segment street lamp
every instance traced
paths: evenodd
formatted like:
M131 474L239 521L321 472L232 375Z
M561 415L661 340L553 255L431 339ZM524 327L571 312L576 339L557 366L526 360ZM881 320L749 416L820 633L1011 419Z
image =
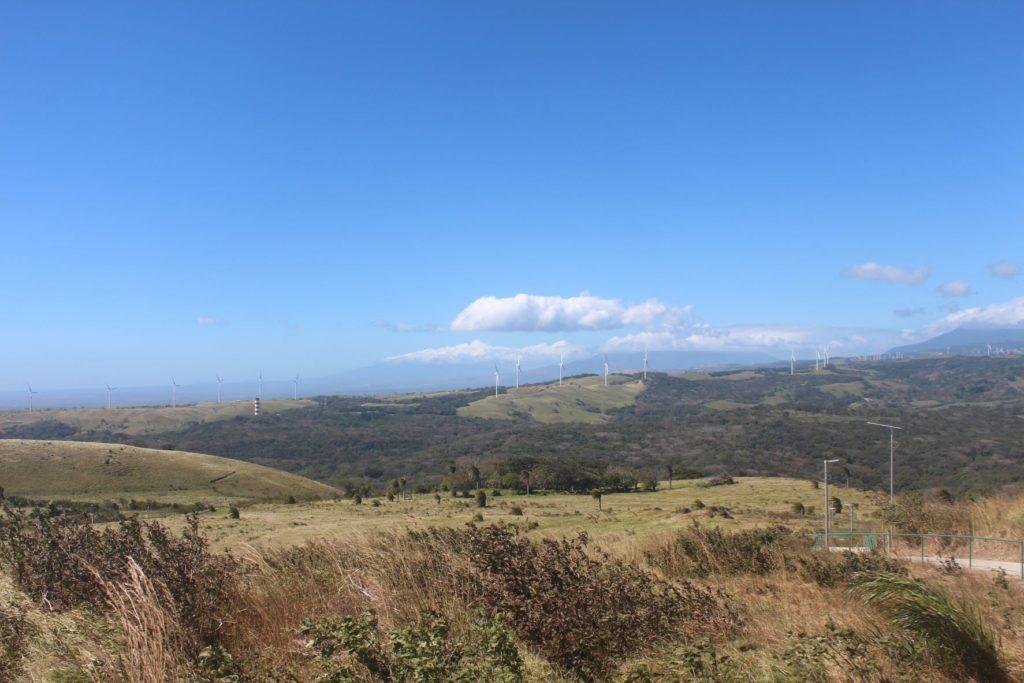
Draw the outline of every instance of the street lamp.
M882 427L890 430L890 505L892 505L894 501L894 430L902 430L903 428L891 425L871 422L867 422L869 425Z
M829 503L828 464L840 462L840 459L824 459L824 474L825 526L825 549L830 550L830 524L831 512Z

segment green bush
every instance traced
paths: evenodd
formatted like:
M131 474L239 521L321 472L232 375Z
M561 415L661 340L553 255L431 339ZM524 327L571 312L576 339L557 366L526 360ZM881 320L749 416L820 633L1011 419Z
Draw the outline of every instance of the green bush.
M511 630L497 618L478 618L466 638L455 638L446 619L434 612L423 612L415 624L382 635L375 613L369 611L357 618L347 617L304 622L302 633L310 638L308 645L315 652L313 659L323 672L320 681L335 681L378 680L383 681L488 681L508 682L521 681L523 664Z

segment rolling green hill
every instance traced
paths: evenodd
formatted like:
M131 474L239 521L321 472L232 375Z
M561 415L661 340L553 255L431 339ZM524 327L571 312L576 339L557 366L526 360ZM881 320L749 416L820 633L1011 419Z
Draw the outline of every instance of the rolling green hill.
M458 416L492 419L510 419L525 418L544 423L578 422L589 423L600 423L612 419L607 410L632 405L639 393L643 391L644 385L634 378L620 375L611 375L609 379L609 386L604 386L603 377L590 376L574 378L565 382L561 387L556 383L524 386L496 396L491 395L471 403L458 409Z
M298 500L331 498L336 492L333 488L300 476L242 461L195 453L159 450L114 444L67 441L37 441L13 439L0 441L0 484L7 494L34 499L58 499L100 501L122 498L187 503L198 501L233 500L283 500L293 495Z
M101 408L57 409L0 412L0 432L28 438L56 438L64 435L45 433L46 428L57 424L71 426L78 432L116 433L133 436L155 434L182 429L205 423L252 416L252 404L248 401L233 401L221 403L205 403L185 405L172 408L168 406L152 407L126 407L109 410ZM314 402L309 400L279 400L263 400L260 410L265 414L273 414L309 406Z

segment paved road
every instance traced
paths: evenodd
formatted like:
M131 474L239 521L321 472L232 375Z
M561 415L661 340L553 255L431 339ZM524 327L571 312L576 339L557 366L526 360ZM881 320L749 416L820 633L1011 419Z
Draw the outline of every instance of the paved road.
M1008 578L1022 578L1022 564L1018 562L976 559L962 558L954 558L959 566L965 570L997 572L1001 568L1006 572ZM928 564L939 565L945 564L949 558L925 555L924 560ZM854 552L868 552L869 548L857 547L831 547L832 551L842 552L848 550ZM911 562L921 562L921 555L901 555L900 559Z

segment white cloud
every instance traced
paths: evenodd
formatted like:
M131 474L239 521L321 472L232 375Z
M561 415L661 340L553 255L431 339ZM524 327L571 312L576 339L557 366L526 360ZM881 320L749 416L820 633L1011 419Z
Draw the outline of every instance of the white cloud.
M962 297L975 294L969 282L961 279L955 279L942 284L936 290L942 297Z
M730 350L762 351L779 354L831 345L834 351L842 350L846 353L874 352L888 347L901 339L900 332L863 328L844 328L778 324L774 325L737 325L718 327L699 325L688 327L670 327L655 331L647 331L611 338L602 349L606 351L634 351L646 348L650 350L705 351Z
M627 305L616 299L604 299L585 293L575 297L541 296L520 293L512 297L482 297L473 302L457 315L451 325L451 329L457 331L546 331L605 330L633 326L643 327L661 323L680 323L690 311L690 306L677 307L652 299L636 305Z
M1004 260L1000 260L990 264L989 269L990 275L997 278L1004 279L1011 279L1017 276L1021 271L1021 266L1012 262Z
M907 318L922 315L926 312L924 308L903 308L899 309L895 309L892 313L898 317Z
M480 340L474 340L470 342L435 348L429 348L384 359L393 362L411 362L444 364L493 362L500 361L514 362L517 357L527 360L557 361L562 354L567 358L581 355L587 351L586 347L569 343L563 340L548 344L541 343L517 348L491 345Z
M930 271L927 267L919 267L912 269L907 269L891 266L885 266L871 261L856 265L845 269L842 274L849 278L898 284L917 285L922 283L929 277Z
M198 315L196 318L196 324L200 326L212 326L219 325L221 321L217 317L202 315Z
M967 308L951 313L925 329L928 333L935 334L959 327L1014 327L1024 324L1024 296L984 306Z

